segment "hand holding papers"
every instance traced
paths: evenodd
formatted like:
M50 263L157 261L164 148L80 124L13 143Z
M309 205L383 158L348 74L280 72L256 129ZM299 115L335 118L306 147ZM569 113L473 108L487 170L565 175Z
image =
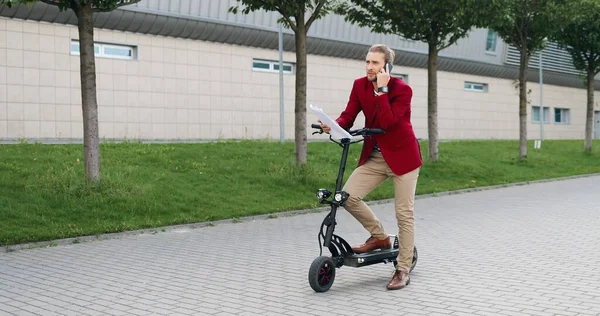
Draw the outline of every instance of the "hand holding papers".
M322 123L328 125L331 129L330 134L334 139L339 140L346 138L350 139L351 135L345 130L339 126L339 124L328 116L323 110L317 107L310 104L310 109L318 116Z

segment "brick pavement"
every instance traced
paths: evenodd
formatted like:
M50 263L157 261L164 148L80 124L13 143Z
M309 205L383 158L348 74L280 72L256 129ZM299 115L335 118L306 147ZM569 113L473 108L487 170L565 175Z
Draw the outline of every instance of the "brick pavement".
M361 268L341 267L330 292L314 293L307 282L307 271L313 259L318 256L317 231L325 212L193 229L183 229L151 235L147 234L102 241L5 253L0 253L0 315L385 315L600 315L600 176L536 184L417 200L417 242L419 261L412 275L411 285L400 291L386 291L385 286L391 276L392 266L381 264ZM353 244L364 240L367 236L354 219L341 210L336 232ZM395 224L391 204L381 204L373 207L392 234Z

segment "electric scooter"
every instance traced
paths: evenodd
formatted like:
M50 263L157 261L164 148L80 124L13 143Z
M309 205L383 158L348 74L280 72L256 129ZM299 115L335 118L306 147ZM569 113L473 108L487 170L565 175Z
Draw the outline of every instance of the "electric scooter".
M388 235L393 241L390 249L380 249L365 253L356 254L349 244L341 237L333 233L336 224L336 213L338 208L343 206L350 195L342 190L342 183L349 151L350 145L363 141L367 137L386 132L381 129L362 128L348 131L351 136L363 136L356 141L349 138L343 138L338 141L329 136L330 140L339 145L343 148L341 160L334 192L322 188L317 191L317 198L320 203L330 205L331 209L322 222L318 236L320 252L320 256L313 260L308 273L309 284L315 292L327 292L333 284L336 274L336 268L340 268L345 265L358 268L379 263L392 263L396 266L399 249L398 237L394 235ZM415 245L410 272L416 265L418 257L417 250ZM319 124L311 124L312 128L319 129L312 134L322 134L323 130ZM323 247L328 248L332 256L323 256Z

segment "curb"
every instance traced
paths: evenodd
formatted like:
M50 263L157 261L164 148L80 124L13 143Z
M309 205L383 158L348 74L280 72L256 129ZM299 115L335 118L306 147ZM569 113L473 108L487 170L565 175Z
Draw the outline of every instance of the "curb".
M225 224L248 222L309 214L328 211L329 207L319 207L317 208L278 212L267 214L205 222L176 225L160 227L97 235L85 236L38 242L27 243L4 246L0 247L0 253L5 253L38 248L44 248L77 244L87 242L106 240L117 239L129 236L148 235L185 229L193 229L209 227ZM583 178L600 176L600 173L593 173L579 175L528 181L472 188L417 195L414 200L429 198L461 194L527 185L561 181ZM367 201L367 205L374 205L390 203L394 201L393 197L392 199Z

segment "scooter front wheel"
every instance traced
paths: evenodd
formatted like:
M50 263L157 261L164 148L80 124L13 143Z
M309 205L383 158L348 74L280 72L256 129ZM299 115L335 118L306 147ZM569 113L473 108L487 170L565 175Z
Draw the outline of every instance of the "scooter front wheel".
M333 283L335 278L336 270L336 265L331 257L323 256L319 256L313 261L309 270L308 277L309 283L312 289L316 292L325 292L329 290Z

